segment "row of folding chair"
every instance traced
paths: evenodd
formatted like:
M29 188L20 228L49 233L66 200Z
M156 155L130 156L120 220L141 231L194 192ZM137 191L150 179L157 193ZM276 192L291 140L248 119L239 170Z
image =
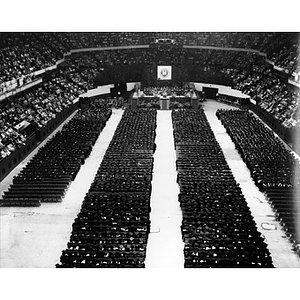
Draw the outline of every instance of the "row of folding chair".
M83 201L81 209L73 223L71 237L66 249L62 251L60 262L55 267L62 268L77 268L81 267L96 268L141 268L145 267L146 246L150 229L150 207L151 185L153 165L153 155L155 148L156 111L146 109L130 110L126 109L112 139L88 192Z
M8 191L4 192L3 197L0 201L0 205L5 206L39 206L43 202L61 202L69 185L75 178L79 171L81 166L89 155L95 142L111 114L111 110L105 107L100 108L96 107L78 110L74 117L43 146L39 149L37 153L18 174L13 178L13 182Z
M266 245L257 229L248 206L239 186L236 182L219 145L214 136L203 110L186 110L180 109L172 112L172 117L177 157L177 181L180 188L179 201L183 216L181 228L182 237L185 244L184 250L185 268L244 267L272 267L272 260Z
M298 232L300 216L299 212L300 202L300 165L293 155L274 134L271 130L266 127L260 120L247 111L222 110L218 110L217 115L229 134L241 156L248 167L252 177L259 189L266 194L267 198L274 210L278 219L283 226L299 255L300 234Z

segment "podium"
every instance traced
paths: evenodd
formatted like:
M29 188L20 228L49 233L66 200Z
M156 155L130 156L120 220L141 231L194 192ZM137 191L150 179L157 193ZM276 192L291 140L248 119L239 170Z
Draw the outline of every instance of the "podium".
M132 98L131 101L131 109L136 109L138 105L138 99L136 98Z
M159 102L160 104L160 109L163 110L169 110L170 100L169 98L160 98Z
M199 106L199 99L197 98L192 98L191 102L192 106L193 109L197 110Z
M191 97L191 104L193 109L196 110L198 109L199 105L199 99L196 94L194 89Z

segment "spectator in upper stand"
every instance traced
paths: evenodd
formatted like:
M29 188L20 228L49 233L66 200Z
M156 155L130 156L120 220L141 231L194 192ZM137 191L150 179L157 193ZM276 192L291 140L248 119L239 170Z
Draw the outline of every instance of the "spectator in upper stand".
M43 127L61 111L72 104L74 99L75 99L82 93L86 91L76 83L65 78L63 78L61 73L58 71L52 80L44 82L31 90L20 95L16 95L12 97L7 104L1 106L0 111L0 117L1 121L0 125L1 145L1 158L5 157L24 144L26 140L25 136L19 133L14 127L23 120L30 122L35 122L39 127Z
M23 145L25 145L26 137L22 134L20 134L17 130L12 127L6 126L3 120L0 124L0 141L1 159L11 154L14 150L19 148Z
M141 33L137 32L125 33L120 32L108 33L84 33L80 32L66 33L1 33L0 54L0 59L3 67L0 71L0 83L8 81L44 68L54 64L58 60L62 58L63 54L73 49L93 47L101 47L149 44L152 37L173 39L180 44L185 44L205 46L231 47L257 49L266 53L269 59L273 60L275 64L285 69L291 74L296 71L299 71L299 55L300 49L298 33L265 33L261 32L257 33L253 32L249 33L237 32L228 33L224 32L207 33L203 32L192 33ZM176 63L176 57L171 52L165 54L172 56Z
M136 50L130 49L114 51L100 51L88 53L75 54L65 59L69 66L57 72L49 82L44 82L38 87L20 96L13 97L11 103L0 109L1 117L7 126L12 127L22 120L33 121L39 126L44 126L58 113L70 105L82 93L94 87L100 82L106 84L113 82L137 81L146 73L150 75L145 80L149 86L156 80L156 74L151 73L153 66L158 63L171 63L182 71L180 80L183 82L200 78L205 82L231 85L249 95L262 107L279 119L287 127L299 125L300 121L299 110L299 89L295 90L280 78L275 77L271 69L263 65L264 58L250 52L220 51L209 49L193 50L179 48L175 51L166 51L162 58L161 53L158 49L148 50L142 49ZM133 44L150 44L151 37L177 39L181 44L202 45L213 45L223 47L237 47L258 49L264 52L280 66L286 68L291 72L298 67L300 49L297 38L299 34L293 33L152 33L35 33L0 33L0 59L1 63L0 76L0 83L25 75L54 64L65 52L75 48L116 46ZM168 94L185 95L185 88L166 88L162 91ZM117 98L112 101L111 106L122 107L125 101ZM148 93L156 94L162 92L158 89L149 89Z
M274 74L271 69L261 65L262 66L257 65L254 69L251 68L247 70L243 69L241 72L237 69L227 70L229 75L232 77L234 83L234 87L251 96L257 103L259 105L278 119L283 122L283 125L290 127L299 124L300 117L297 113L299 105L299 101L298 101L300 93L299 88L294 87L287 83L279 77Z

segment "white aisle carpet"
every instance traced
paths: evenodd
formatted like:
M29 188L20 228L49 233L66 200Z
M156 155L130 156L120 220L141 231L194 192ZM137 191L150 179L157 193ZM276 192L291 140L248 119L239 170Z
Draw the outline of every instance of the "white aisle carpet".
M157 117L156 142L157 148L154 157L154 165L152 185L151 204L151 215L150 213L151 227L147 247L145 264L146 268L184 268L183 243L180 228L182 220L182 215L178 199L179 188L176 182L177 175L176 168L176 153L174 147L173 130L171 116L171 111L157 110Z

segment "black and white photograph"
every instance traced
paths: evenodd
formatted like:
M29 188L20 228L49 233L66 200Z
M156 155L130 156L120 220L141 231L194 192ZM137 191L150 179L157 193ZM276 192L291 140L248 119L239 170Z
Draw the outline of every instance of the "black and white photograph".
M44 6L45 15L28 10L27 17L0 29L0 275L19 283L24 276L30 285L41 281L44 274L49 285L38 293L52 295L55 285L51 285L52 277L68 281L67 285L80 286L80 280L91 282L103 292L98 295L112 296L118 284L108 285L97 283L97 277L108 281L127 280L139 290L133 297L144 296L138 288L140 281L149 281L149 291L157 284L174 290L181 276L190 284L205 289L202 279L210 282L210 292L218 287L219 278L223 278L227 289L235 279L236 289L240 287L239 281L256 290L271 284L268 296L275 294L278 277L294 282L300 267L300 27L288 26L289 17L276 22L277 15L273 15L271 24L263 22L253 29L243 22L255 22L255 14L242 17L240 11L230 12L231 23L226 23L225 11L209 5L188 6L187 12L179 10L176 15L164 5L154 2L149 10L139 3L131 10L130 1L119 5L107 4L81 9L69 20L73 5L64 8ZM169 293L157 298L174 298L176 294ZM207 26L206 20L215 20L214 26ZM250 12L263 13L253 6ZM276 277L275 283L268 283L272 276ZM238 298L246 296L244 288ZM222 296L222 287L218 292L218 298ZM77 275L91 279L78 279Z

